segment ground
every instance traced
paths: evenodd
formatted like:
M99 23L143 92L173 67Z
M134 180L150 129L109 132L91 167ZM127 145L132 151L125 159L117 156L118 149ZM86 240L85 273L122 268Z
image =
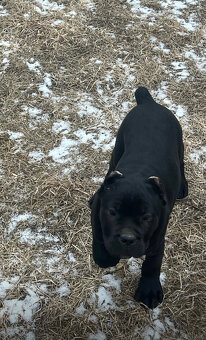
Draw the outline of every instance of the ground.
M205 28L206 8L205 1L197 0L174 1L170 0L103 0L56 0L2 0L0 6L0 179L0 339L50 339L126 340L170 340L175 339L202 340L206 338L206 250L205 184L206 124L205 118L206 102L205 98L206 88ZM118 266L103 270L98 268L92 260L90 213L87 202L104 178L118 127L127 113L135 104L134 91L140 85L148 87L156 101L168 107L179 120L182 126L184 135L186 176L189 183L189 196L186 200L177 202L171 217L166 238L166 247L161 276L165 295L163 303L152 311L146 310L132 299L140 274L142 259L122 260Z

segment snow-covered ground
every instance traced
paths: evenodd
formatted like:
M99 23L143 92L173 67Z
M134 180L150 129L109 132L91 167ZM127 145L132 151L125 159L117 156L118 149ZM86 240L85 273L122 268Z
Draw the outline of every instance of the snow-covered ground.
M18 113L23 122L26 118L31 136L38 129L40 124L49 126L50 118L50 110L42 107L41 103L46 100L53 105L58 105L64 114L63 118L56 115L49 127L48 134L48 145L44 145L41 140L30 145L29 152L27 146L27 132L17 131L13 124L13 130L0 129L0 136L7 135L12 144L12 151L13 155L20 153L28 158L28 164L36 166L43 164L45 170L55 169L61 178L70 178L71 174L77 173L86 167L88 160L81 150L89 145L92 150L108 157L108 151L111 151L115 141L114 132L118 127L123 117L134 104L132 97L121 100L125 87L132 95L136 87L136 63L129 59L129 52L123 49L124 57L119 57L109 65L104 79L97 78L94 91L76 91L76 100L67 98L66 91L62 91L62 96L55 94L55 80L49 69L38 60L38 51L34 53L32 57L23 60L28 72L32 85L34 77L38 77L35 89L31 94L31 98L37 98L35 106L20 102ZM0 269L0 298L2 302L0 309L0 317L3 321L7 317L9 324L4 330L3 323L0 330L0 334L3 339L9 338L35 340L35 320L42 303L55 294L64 299L69 299L72 289L69 282L65 282L64 275L70 271L74 277L78 277L78 260L73 252L67 249L60 238L53 235L47 225L52 223L59 215L58 211L54 211L52 220L45 222L44 226L39 224L40 214L27 209L23 212L22 208L11 215L7 225L2 225L6 239L11 241L14 236L22 248L39 247L39 256L32 259L31 265L38 267L42 273L47 272L58 282L58 286L53 290L49 289L47 283L36 283L28 277L26 281L22 282L20 275L4 276L4 263ZM206 31L202 31L202 37L199 41L199 55L193 43L187 43L182 51L168 64L171 49L151 31L149 39L151 49L155 54L153 62L157 63L165 75L166 80L162 80L151 93L156 100L171 109L182 124L184 130L190 134L194 134L189 115L187 106L178 101L174 102L170 95L170 80L175 80L177 84L188 79L193 80L190 62L194 63L199 72L206 73L206 58L203 48L203 41L206 35ZM176 22L180 29L176 34L186 36L201 29L201 24L198 19L198 6L202 5L203 1L197 0L171 1L156 1L158 8L148 6L142 1L126 0L127 5L131 12L131 18L133 22L126 25L125 30L131 30L137 19L141 19L150 28L158 24L159 16L165 16ZM99 315L104 312L116 311L122 313L126 310L132 311L136 308L132 298L127 300L123 307L117 300L122 290L122 277L118 276L118 270L112 268L110 272L102 275L99 286L88 296L86 305L81 300L73 313L80 317L88 313L90 309L94 311L89 320L96 326L96 333L88 332L87 339L96 340L103 340L110 339L102 329ZM51 25L56 28L69 24L67 19L72 20L79 15L80 8L76 9L64 3L45 0L33 0L29 4L41 20L50 15L56 18ZM150 317L151 321L141 332L141 338L145 340L157 339L165 339L164 334L169 331L176 340L190 339L181 329L178 330L168 316L164 316L162 308L159 307L152 311ZM9 71L10 60L20 48L18 41L13 41L11 35L11 40L0 39L0 79ZM206 167L206 162L199 162L206 156L206 146L194 145L190 147L189 157L191 162L202 169ZM131 258L125 265L132 278L140 274L140 262ZM83 8L87 10L90 16L95 15L96 7L96 1L82 1ZM0 18L9 18L13 15L10 11L10 6L0 5ZM68 103L75 108L77 118L84 123L80 126L74 126ZM104 172L94 173L87 179L95 184L102 181ZM124 87L116 89L116 72L120 72L124 83ZM0 179L4 181L6 165L0 160ZM90 57L90 63L100 67L105 61ZM25 20L32 21L32 12L22 10ZM24 289L24 294L19 300L14 296L17 289ZM140 331L138 325L133 331L133 338L138 339ZM162 283L167 285L167 275L163 271L161 275ZM11 266L16 264L15 249ZM106 169L107 161L102 162L100 167ZM67 260L67 266L61 261L66 254ZM62 65L59 72L66 73L66 68ZM110 32L110 37L115 39L115 34ZM67 223L72 226L73 222L68 219ZM104 108L112 115L105 114ZM98 27L92 27L91 30L98 30ZM94 158L94 164L99 161Z

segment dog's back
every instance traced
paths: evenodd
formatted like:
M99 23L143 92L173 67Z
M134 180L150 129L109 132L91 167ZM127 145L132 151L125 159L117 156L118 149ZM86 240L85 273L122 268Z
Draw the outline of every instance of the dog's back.
M143 87L139 87L134 94L138 105L130 111L123 121L119 129L117 136L115 148L112 156L115 167L124 173L126 171L134 172L145 177L156 174L168 183L167 187L176 195L172 189L180 187L180 162L183 145L182 140L182 130L180 125L174 114L165 107L155 102L148 90Z

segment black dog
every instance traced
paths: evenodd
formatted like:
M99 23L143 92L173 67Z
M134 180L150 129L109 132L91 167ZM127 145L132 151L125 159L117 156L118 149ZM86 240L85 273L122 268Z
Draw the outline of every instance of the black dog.
M116 265L121 258L146 256L142 266L142 274L134 298L151 308L155 308L163 299L163 292L159 278L164 250L164 239L169 217L176 199L186 197L188 193L188 186L184 174L184 164L183 160L184 152L181 126L173 114L165 107L156 103L146 88L141 87L136 90L135 95L138 106L132 109L123 121L118 132L108 171L103 184L90 200L92 231L93 229L93 254L94 260L99 266L104 268Z

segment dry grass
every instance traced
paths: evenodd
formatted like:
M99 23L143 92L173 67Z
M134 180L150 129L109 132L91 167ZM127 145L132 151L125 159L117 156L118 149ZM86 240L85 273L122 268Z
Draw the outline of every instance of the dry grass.
M169 325L160 339L184 339L185 332L191 340L204 340L206 336L206 233L204 159L195 164L190 157L190 153L204 145L206 139L205 102L205 74L199 70L195 62L184 57L184 48L193 49L199 56L204 53L203 27L204 21L204 2L200 2L199 6L191 6L183 13L186 20L190 12L197 12L200 26L196 31L189 32L173 18L161 14L162 7L159 1L142 1L160 14L152 26L147 20L133 15L126 1L95 1L95 13L86 8L87 1L55 1L59 4L65 4L65 10L51 12L41 15L34 9L35 1L19 0L1 1L10 15L0 18L0 40L10 41L9 65L1 75L0 90L1 124L0 153L2 171L0 193L0 253L2 278L8 279L18 274L19 280L5 298L23 300L27 294L26 289L32 285L37 287L40 303L34 317L36 339L87 339L89 333L95 334L100 330L111 340L144 338L142 334L148 325L155 329L152 312L143 310L138 304L129 305L138 280L129 270L128 263L123 260L114 273L122 280L121 294L111 291L119 310L100 311L91 297L101 284L103 274L110 273L110 269L101 270L92 262L90 212L87 203L88 199L98 186L92 181L92 177L104 177L111 151L103 152L99 149L93 149L91 143L80 144L77 153L72 154L68 164L55 163L48 154L49 150L60 144L63 135L52 132L53 123L61 119L72 123L68 138L75 139L74 132L81 128L92 134L106 124L113 137L126 111L121 109L122 103L128 101L131 108L134 104L134 89L139 85L145 85L151 90L157 90L163 81L168 84L167 96L172 102L187 107L187 121L183 126L186 153L185 158L190 195L185 201L177 203L170 220L167 236L167 242L162 270L166 274L165 297L159 318L166 326L165 317L174 323L176 332ZM18 227L8 236L7 229L12 217L27 211L38 217L29 226L34 232L46 226L48 234L58 238L59 260L50 271L48 259L53 256L47 252L53 246L52 242L40 242L30 245L20 242L20 235L28 226L28 221L19 223ZM94 100L94 106L102 110L104 118L78 115L78 104L84 93L88 93ZM185 80L178 81L170 62L175 60L185 62L190 74ZM39 88L47 72L51 75L53 95L44 98ZM22 114L24 106L32 108L38 107L48 117L36 123L29 113ZM29 153L39 148L47 156L38 162L31 162ZM56 290L62 282L68 282L71 294L62 298ZM170 50L169 54L153 49L155 44L150 39L154 36ZM39 74L29 70L24 60L31 61L31 57L41 65ZM8 131L20 132L24 134L19 147L17 142L11 139ZM8 315L4 314L0 322L0 328L7 329L11 326ZM19 326L23 325L24 331L33 329L32 323L19 319ZM87 311L82 315L78 315L76 309L82 302ZM129 74L125 73L122 62L130 69L134 79L128 82ZM68 251L73 253L78 262L69 262ZM20 331L19 335L8 335L8 339L24 339ZM66 177L62 175L63 169L73 166ZM116 103L113 99L116 91L121 93ZM57 19L64 21L57 26L51 24ZM104 81L109 72L114 81ZM48 288L46 292L39 288L44 282ZM89 318L95 314L98 320L97 324ZM64 15L72 10L76 11L77 15ZM98 91L98 85L102 89L104 97ZM0 53L0 61L6 56ZM29 18L23 15L29 12ZM110 100L104 101L106 95Z

